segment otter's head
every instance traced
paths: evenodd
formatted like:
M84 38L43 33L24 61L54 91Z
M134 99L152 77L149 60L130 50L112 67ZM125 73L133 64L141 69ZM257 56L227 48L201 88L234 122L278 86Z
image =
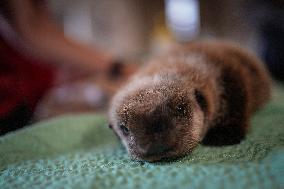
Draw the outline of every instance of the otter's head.
M167 77L163 78L159 76L151 77L140 78L135 80L122 89L114 96L109 113L110 122L110 126L121 140L131 157L138 160L144 160L152 162L166 159L174 159L186 155L201 141L205 131L204 123L205 117L206 101L201 91L180 79Z

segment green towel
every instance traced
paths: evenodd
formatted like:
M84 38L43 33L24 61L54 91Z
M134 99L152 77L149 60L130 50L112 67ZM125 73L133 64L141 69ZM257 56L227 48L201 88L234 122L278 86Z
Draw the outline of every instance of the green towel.
M107 126L105 116L89 114L80 115L71 115L35 124L29 127L7 135L0 138L0 188L30 188L115 188L128 189L143 188L147 189L154 188L214 188L218 189L223 188L257 188L284 188L284 89L277 86L274 90L273 99L266 107L255 115L251 122L252 127L245 140L241 144L224 147L208 147L200 145L191 155L177 161L169 163L152 163L132 161L112 132Z

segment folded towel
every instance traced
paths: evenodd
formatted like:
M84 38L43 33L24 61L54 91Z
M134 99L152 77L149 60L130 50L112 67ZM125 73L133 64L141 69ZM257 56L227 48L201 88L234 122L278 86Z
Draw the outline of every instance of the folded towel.
M249 133L244 141L237 145L222 147L210 147L201 145L190 155L174 162L166 163L151 163L134 161L129 158L126 152L107 125L105 117L100 115L87 114L81 115L71 115L35 124L29 127L4 136L0 138L0 188L87 188L120 188L124 189L131 188L218 188L284 188L284 87L275 87L273 95L273 100L253 117Z

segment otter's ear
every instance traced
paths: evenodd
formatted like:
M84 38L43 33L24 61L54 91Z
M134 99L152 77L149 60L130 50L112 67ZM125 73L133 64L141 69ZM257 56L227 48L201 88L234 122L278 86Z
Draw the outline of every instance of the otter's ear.
M205 112L207 111L207 102L202 92L196 89L195 92L195 97L197 102L202 110Z
M111 125L109 122L108 127L111 129L113 129L112 123Z

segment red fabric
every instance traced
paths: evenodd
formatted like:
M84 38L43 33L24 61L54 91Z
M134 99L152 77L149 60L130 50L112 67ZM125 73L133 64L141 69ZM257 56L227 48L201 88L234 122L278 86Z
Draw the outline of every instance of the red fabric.
M7 45L0 37L0 118L7 116L11 112L19 105L25 105L29 107L32 112L36 105L39 100L43 95L52 85L53 80L55 75L54 69L38 61L26 58L22 56L16 51Z

